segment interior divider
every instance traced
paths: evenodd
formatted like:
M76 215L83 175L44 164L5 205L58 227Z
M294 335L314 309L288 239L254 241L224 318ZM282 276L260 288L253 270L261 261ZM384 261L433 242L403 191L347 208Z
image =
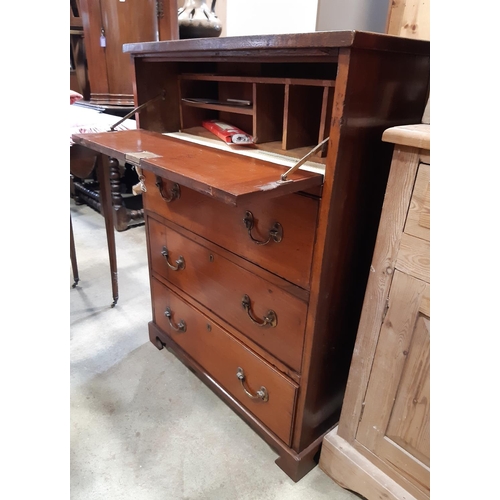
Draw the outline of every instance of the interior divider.
M256 143L262 143L276 141L281 141L283 130L284 94L286 86L278 84L269 84L253 83L253 90L254 113L253 120L253 133Z
M322 87L302 86L287 84L285 86L285 107L284 109L282 149L287 150L307 146L315 146L318 142L320 123L320 119L324 92Z
M330 131L335 85L335 81L309 78L303 79L276 76L240 75L196 74L179 74L179 105L182 130L192 130L197 135L205 119L216 119L232 125L253 136L256 144L273 151L288 151L295 156L299 157L310 148L314 147L328 137ZM315 155L317 159L326 157L327 146Z
M321 114L319 130L318 143L320 143L329 136L330 132L333 104L334 92L334 88L330 87L325 87L323 90L323 96L321 110ZM323 147L317 154L317 156L322 157L326 157L327 153L327 147Z

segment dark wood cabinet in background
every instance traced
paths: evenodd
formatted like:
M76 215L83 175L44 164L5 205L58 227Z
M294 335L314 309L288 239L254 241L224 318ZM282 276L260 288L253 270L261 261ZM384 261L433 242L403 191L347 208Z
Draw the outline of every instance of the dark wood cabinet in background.
M81 16L81 12L79 4L79 0L70 0L70 89L80 93L86 101L90 99L90 90L87 67L87 61L85 49L83 25Z
M82 21L90 87L90 103L107 106L134 106L133 85L133 70L130 55L123 52L123 44L130 43L178 39L177 18L177 3L170 0L79 0L80 15Z
M73 136L75 142L119 161L131 161L144 176L144 202L153 311L149 329L150 340L159 348L167 346L279 453L277 464L296 482L316 465L323 437L338 423L391 162L392 146L380 140L387 127L420 121L426 103L429 80L429 43L370 33L349 31L184 40L132 44L125 47L135 63L135 99L139 105L161 95L137 117L138 130ZM232 150L201 126L209 118L233 123L255 137L256 147ZM324 139L328 144L302 168L282 177L289 167ZM244 108L227 99L243 99L250 102Z
M134 74L130 55L122 51L125 43L178 39L177 10L177 0L70 0L70 31L71 53L70 88L82 94L85 98L74 105L93 108L97 113L103 112L117 116L116 121L132 111L134 106L133 86ZM138 181L137 176L123 161L121 165L115 164L111 177L113 181L113 202L116 214L114 227L118 231L122 231L135 224L142 218L142 196L129 196L125 199L122 194L131 195L131 180ZM102 213L99 188L96 176L94 155L81 151L83 147L71 148L70 169L72 176L72 194L78 202L85 203ZM101 41L101 36L105 39L104 47Z

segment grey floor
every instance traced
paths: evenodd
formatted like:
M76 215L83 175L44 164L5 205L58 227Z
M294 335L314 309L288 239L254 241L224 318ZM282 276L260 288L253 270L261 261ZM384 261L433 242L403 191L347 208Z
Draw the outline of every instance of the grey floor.
M74 289L71 268L68 287L70 295L71 429L71 500L116 500L120 499L149 500L235 500L360 500L356 495L343 489L316 467L298 483L294 483L274 464L277 454L173 355L165 350L159 351L149 342L147 327L151 311L144 225L116 234L119 298L116 308L111 308L112 298L109 264L103 218L86 205L76 205L72 199L70 207L73 224L80 280Z

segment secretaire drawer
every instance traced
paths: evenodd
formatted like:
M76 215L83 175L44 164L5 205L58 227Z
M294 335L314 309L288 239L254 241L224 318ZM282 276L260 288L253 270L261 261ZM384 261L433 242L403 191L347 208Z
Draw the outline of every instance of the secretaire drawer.
M300 372L307 308L306 303L275 285L230 261L219 254L188 238L159 222L149 217L148 225L150 260L153 272L156 272L219 316L291 368Z
M180 185L180 196L170 202L166 202L161 196L169 197L173 184L163 180L160 185L161 191L156 185L156 176L151 172L143 170L147 192L143 194L143 204L145 209L154 212L250 261L303 288L309 289L312 254L315 236L319 200L310 197L294 194L249 203L241 207L228 205Z
M152 277L153 318L157 326L167 334L237 400L249 410L285 443L290 444L291 440L292 423L297 390L297 386L215 323Z

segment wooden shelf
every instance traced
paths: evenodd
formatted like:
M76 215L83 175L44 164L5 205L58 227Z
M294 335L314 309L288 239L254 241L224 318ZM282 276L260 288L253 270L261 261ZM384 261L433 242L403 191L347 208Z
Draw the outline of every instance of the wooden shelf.
M284 151L282 148L282 140L277 141L271 141L263 143L254 144L252 148L271 153L274 155L278 155L285 158L293 158L298 160L307 154L313 146L300 147ZM182 132L197 137L206 139L219 141L215 135L202 126L196 126L180 130ZM310 161L320 164L326 164L326 158L319 156L314 156ZM249 146L232 146L233 151L241 150L245 151Z
M228 105L197 102L195 102L182 100L182 105L186 106L219 111L253 116L254 112L253 107L234 106Z
M203 120L217 119L227 122L253 136L256 143L279 143L281 152L303 148L311 148L323 141L328 135L332 113L333 97L335 81L331 79L278 77L271 77L260 75L245 76L214 73L196 73L188 72L178 74L181 107L181 130L190 129L201 124ZM227 99L247 99L253 105L249 107L226 104ZM191 96L202 96L208 100L220 102L202 102L190 101ZM326 148L317 155L326 156Z
M267 84L283 84L308 86L331 87L335 87L335 80L314 79L302 78L289 78L267 77L229 76L225 76L214 74L191 74L185 73L179 76L181 80L215 81L224 82L260 83Z

